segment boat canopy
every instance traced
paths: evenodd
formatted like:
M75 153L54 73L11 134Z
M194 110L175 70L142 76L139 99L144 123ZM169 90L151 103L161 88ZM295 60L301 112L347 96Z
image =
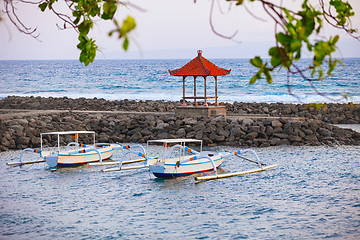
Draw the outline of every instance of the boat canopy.
M161 139L157 140L149 140L148 143L179 143L196 142L202 142L202 140L194 139Z
M76 135L72 138L75 138L75 143L78 144L78 134L93 134L93 141L94 147L96 144L96 135L94 131L64 131L60 132L55 132L41 133L40 136L41 152L43 152L43 135L57 135L57 145L59 153L60 151L60 135Z
M176 139L166 139L152 140L148 140L147 143L147 150L149 146L149 144L154 143L162 143L164 147L163 155L163 159L165 159L165 156L169 154L167 154L168 150L170 153L174 147L175 148L181 146L183 147L180 154L183 158L185 155L185 149L187 149L188 148L184 145L187 143L199 143L200 145L200 153L202 150L202 140L195 139L191 139L180 138ZM169 149L169 144L174 144L176 145L170 148Z
M41 133L41 135L59 135L74 134L95 134L95 132L93 131L64 131L62 132L55 132Z

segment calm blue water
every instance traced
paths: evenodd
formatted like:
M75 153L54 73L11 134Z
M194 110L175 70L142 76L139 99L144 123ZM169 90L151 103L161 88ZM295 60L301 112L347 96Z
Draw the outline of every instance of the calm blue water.
M145 169L126 172L101 173L99 168L90 167L64 168L52 173L44 164L20 167L6 167L5 162L17 160L20 151L0 152L0 239L328 239L359 239L360 233L360 148L348 146L340 147L298 147L285 146L258 149L257 152L264 162L279 165L276 170L244 176L211 181L195 184L192 176L174 180L161 180L153 178ZM254 167L238 159L230 158L224 162L221 169L225 172ZM210 150L236 150L231 147L217 147Z
M184 60L99 60L87 67L82 66L77 60L71 61L0 61L0 98L12 95L30 96L57 97L67 96L73 98L83 97L88 98L104 98L110 100L122 99L143 100L179 100L182 96L182 77L169 76L168 69L172 70L181 67L192 59ZM214 59L214 63L223 68L232 69L230 75L219 77L219 100L227 102L241 101L246 102L280 102L289 103L300 102L297 98L290 95L288 91L286 73L282 71L275 73L274 83L270 85L263 79L253 85L249 85L249 79L256 73L256 69L251 66L248 60L242 59ZM360 59L343 59L344 66L339 66L333 77L323 81L314 83L318 90L332 99L324 98L315 93L310 84L298 77L290 80L291 90L299 97L301 102L333 102L343 98L339 96L345 93L353 96L352 101L360 104ZM186 94L193 95L193 80L190 76L187 80ZM214 79L208 78L208 95L214 95ZM200 77L197 84L198 95L203 95L203 82Z
M174 180L160 180L143 170L128 172L101 173L99 168L82 167L61 169L53 173L43 164L20 167L8 167L4 163L18 160L21 151L0 152L0 239L213 239L360 239L360 148L355 146L323 147L298 147L284 146L256 149L264 162L279 165L276 170L250 175L195 184L192 176ZM103 98L111 100L126 98L130 99L179 100L182 95L182 78L170 76L167 69L180 68L189 60L108 60L98 61L86 68L77 61L0 61L0 98L10 95L37 96ZM286 84L286 75L282 72L277 73L272 86L260 81L254 85L249 85L248 81L255 71L246 60L232 59L228 60L212 60L219 66L232 69L230 76L219 77L219 91L220 101L271 102L298 102L297 98L290 96ZM336 98L342 93L351 94L354 102L360 103L360 59L344 59L345 66L338 69L338 74L326 81L317 83L319 90L331 97ZM292 79L292 90L305 102L332 102L315 94L311 86L298 79ZM227 159L221 167L224 172L250 169L254 167L236 159ZM188 79L186 92L192 92L192 78ZM209 150L236 150L231 147L216 147ZM198 94L202 93L202 83L198 82ZM215 86L209 81L208 91Z

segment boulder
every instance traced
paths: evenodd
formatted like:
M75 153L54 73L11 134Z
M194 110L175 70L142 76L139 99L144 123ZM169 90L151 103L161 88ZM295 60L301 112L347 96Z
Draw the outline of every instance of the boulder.
M1 140L1 142L0 142L2 146L6 147L7 148L11 147L11 144L9 140L5 137L4 136Z
M160 124L159 122L155 128L154 126L154 129L159 130L168 128L170 125L168 123L160 122Z
M320 127L317 132L321 135L325 137L328 137L332 136L332 132L329 130L325 128Z
M187 125L191 125L196 123L198 121L192 118L186 118L184 119L183 120L184 124Z
M179 128L176 132L176 136L180 138L185 137L186 133L185 135L185 129L183 128Z
M251 140L255 139L258 135L258 133L256 132L251 132L247 134L244 139L247 140Z
M138 141L142 138L142 134L141 136L140 132L136 132L130 137L130 141L135 143L138 142L140 142Z
M16 145L19 146L19 145L26 146L29 144L30 140L30 138L28 137L20 137L16 139Z
M25 128L17 124L15 126L14 124L11 128L15 130L18 135L21 135L19 134L23 133L24 129Z
M291 144L289 140L287 139L281 139L275 143L277 144L275 145L290 145Z
M154 122L155 121L155 117L152 115L146 115L145 117L145 121Z
M216 132L218 135L223 136L226 138L229 137L230 133L230 131L222 129L218 129Z
M294 142L301 142L302 140L302 138L298 136L294 135L289 135L288 137L289 141Z
M157 134L157 138L160 139L166 139L168 137L168 133L164 132L161 132Z
M280 138L275 137L270 139L270 144L273 146L278 145L278 143L280 140Z
M286 139L290 136L288 134L282 133L274 133L273 136L276 137L277 137L281 139Z
M186 134L186 138L194 138L196 133L195 131L191 131L187 133Z
M210 134L209 138L214 142L220 142L225 140L225 137L224 136L220 136L214 132Z
M242 126L250 126L254 121L251 119L244 119L242 122Z
M144 129L140 131L142 132L140 132L142 136L148 136L152 135L152 132L147 128Z
M196 138L194 139L198 139L201 140L203 137L203 135L201 131L200 131L196 133L194 137Z
M278 120L273 120L271 123L271 125L274 129L279 127L280 128L284 125Z

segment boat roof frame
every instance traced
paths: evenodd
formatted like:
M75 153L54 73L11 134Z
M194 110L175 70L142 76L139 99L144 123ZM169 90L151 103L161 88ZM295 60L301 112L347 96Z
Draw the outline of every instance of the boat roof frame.
M78 143L78 134L93 134L94 146L96 145L96 135L95 131L64 131L60 132L53 132L41 133L40 136L41 152L43 152L43 135L57 135L57 144L58 152L60 152L60 135L71 135L75 134L75 142Z
M200 143L200 152L202 152L202 148L203 142L202 140L194 139L179 138L177 139L167 139L149 140L147 141L146 152L148 152L149 143L162 143L163 145L163 161L165 160L165 156L167 153L168 149L167 145L170 144L179 144L184 147L186 143ZM184 159L185 157L185 149L181 149L183 150L180 150L180 158Z
M95 134L95 131L64 131L60 132L52 132L42 133L39 135L65 135L70 134L68 135L75 134Z
M166 139L152 140L148 140L148 143L182 143L197 142L201 142L202 144L202 140L194 139L187 139L183 138L179 138L177 139Z

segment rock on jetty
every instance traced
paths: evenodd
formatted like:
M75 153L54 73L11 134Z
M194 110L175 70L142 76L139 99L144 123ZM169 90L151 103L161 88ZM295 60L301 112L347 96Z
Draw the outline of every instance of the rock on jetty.
M326 104L323 108L319 109L316 108L310 104L302 104L266 103L244 103L234 102L233 104L225 103L228 112L235 114L268 114L269 116L280 117L301 117L309 119L321 120L327 123L336 124L360 124L360 104L340 104L330 103Z
M80 110L103 111L125 111L148 112L159 112L174 111L179 102L156 101L150 100L143 101L127 100L129 99L109 101L109 100L95 98L91 99L81 98L73 99L66 97L58 98L48 97L50 98L36 97L29 97L9 96L0 100L0 109L22 109L45 110Z
M0 150L5 151L9 149L23 149L27 147L36 148L40 146L40 133L54 131L91 130L96 131L98 142L136 142L143 143L150 139L171 138L191 138L202 139L205 145L211 146L220 145L230 145L256 147L264 147L282 145L360 145L360 134L351 130L339 128L328 123L360 123L358 104L351 108L343 104L328 104L327 111L314 109L302 105L282 104L243 103L225 104L232 115L227 117L205 118L191 118L177 117L171 113L175 108L177 102L152 101L109 101L102 99L76 99L62 98L16 97L11 96L0 100L0 109L40 109L69 109L73 111L61 111L48 114L17 116L17 115L0 118ZM76 112L75 109L84 110L122 110L142 112L144 114L113 114L102 112ZM270 117L254 118L243 114L268 114ZM170 112L170 114L149 114L145 112L159 112ZM302 118L290 118L288 117L304 117ZM340 119L341 115L346 117Z

